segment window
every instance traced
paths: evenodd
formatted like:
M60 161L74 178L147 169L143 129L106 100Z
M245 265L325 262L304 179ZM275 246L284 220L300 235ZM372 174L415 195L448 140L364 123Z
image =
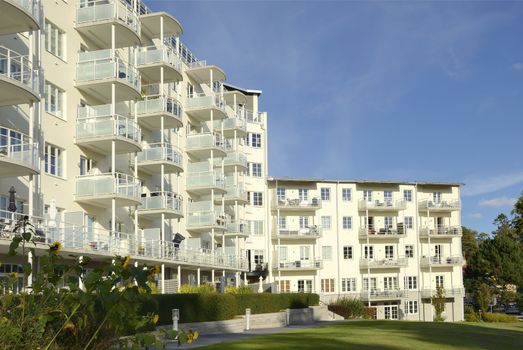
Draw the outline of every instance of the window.
M247 146L249 146L255 148L261 148L261 134L257 133L250 133L247 135L246 142Z
M440 203L441 201L441 192L433 192L433 202L436 203Z
M251 205L256 206L262 206L263 204L262 195L264 194L261 192L251 192L251 196L250 197L251 201Z
M300 246L300 260L309 260L310 258L310 247L308 246Z
M383 280L384 290L395 290L399 289L398 286L398 282L397 277L384 277Z
M250 234L253 235L263 235L263 220L252 220L248 221L249 225L248 226L250 230Z
M370 190L365 190L363 191L364 193L364 200L367 202L372 202L372 191Z
M348 260L353 259L353 247L351 246L344 246L343 249L343 259Z
M388 190L385 190L384 193L384 202L388 204L392 204L392 191Z
M308 189L299 189L298 192L299 197L300 201L300 202L309 200L308 199Z
M304 292L308 293L312 292L312 280L298 280L298 292Z
M418 289L417 288L417 276L406 276L405 279L405 289L412 290Z
M45 84L45 111L58 117L63 118L65 117L64 108L65 92L61 89L54 85L46 81Z
M83 156L80 156L79 169L80 167L80 175L85 175L89 174L91 170L93 165L93 161L90 159Z
M301 229L305 229L309 227L309 218L304 216L300 216L299 219L299 228Z
M370 278L370 290L376 290L377 288L376 278L375 277L371 277L373 278ZM369 289L369 279L367 278L363 278L363 290L368 291Z
M404 190L404 200L408 202L412 202L412 190Z
M60 29L52 23L46 20L45 23L45 47L47 51L60 58L65 60L65 32Z
M324 293L333 293L335 292L335 288L334 283L335 279L331 278L329 279L321 279L321 292Z
M364 248L364 258L367 259L373 259L373 246L369 246L365 245Z
M281 245L279 248L279 260L282 261L286 261L287 259L287 247L282 247Z
M414 258L414 246L412 245L405 245L405 256L408 258Z
M253 177L262 177L262 164L260 163L249 163L248 166L249 171L249 175Z
M413 227L413 217L409 216L406 216L404 219L405 224L405 228L408 229L412 229Z
M263 265L264 263L264 250L255 250L253 251L254 263L256 265Z
M385 248L385 258L388 259L393 259L394 257L394 246L392 245L386 245Z
M48 174L60 177L62 177L63 161L63 151L56 147L46 143L45 148L44 161L45 159L45 172Z
M356 278L342 278L341 281L341 286L342 292L353 292L357 291L356 288Z
M279 283L279 291L282 293L289 293L290 291L290 281L288 280L280 280Z
M388 229L392 228L393 224L393 218L391 217L384 217L384 225L386 229Z
M332 246L322 246L322 256L323 260L332 260Z
M281 229L286 229L287 225L286 224L286 218L285 216L281 216L279 217L278 218L278 228Z
M352 194L351 189L344 188L343 190L342 188L342 200L345 201L351 201L352 199Z
M278 187L277 190L277 199L280 201L284 201L286 197L285 188Z
M418 301L416 300L410 300L405 303L405 310L406 314L417 314L418 312Z
M330 188L321 188L320 192L321 194L321 200L324 201L330 201Z
M331 228L331 216L321 216L321 222L322 228L326 230L330 230Z
M342 225L343 229L348 230L352 229L352 217L348 216L344 216L342 219Z
M442 275L437 275L436 278L436 287L444 287L444 276Z

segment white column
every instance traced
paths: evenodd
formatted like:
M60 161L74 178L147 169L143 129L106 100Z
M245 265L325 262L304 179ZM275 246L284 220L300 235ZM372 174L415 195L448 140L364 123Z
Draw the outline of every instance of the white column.
M181 280L182 282L181 275L181 267L179 264L177 268L178 269L177 274L178 288L178 292L179 292L181 285Z
M200 280L201 274L200 267L198 267L197 270L197 285L200 286L200 284L201 278Z

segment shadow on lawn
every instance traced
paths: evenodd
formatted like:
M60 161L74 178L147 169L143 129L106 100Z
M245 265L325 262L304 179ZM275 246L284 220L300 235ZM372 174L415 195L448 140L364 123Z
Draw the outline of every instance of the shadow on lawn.
M307 350L348 349L359 349L364 350L379 349L388 350L421 348L432 349L458 348L465 349L492 349L496 350L521 348L523 341L523 326L516 325L516 330L510 329L483 326L471 324L457 323L436 323L393 321L356 321L324 327L250 338L245 338L239 341L224 343L202 348L203 349L299 349Z

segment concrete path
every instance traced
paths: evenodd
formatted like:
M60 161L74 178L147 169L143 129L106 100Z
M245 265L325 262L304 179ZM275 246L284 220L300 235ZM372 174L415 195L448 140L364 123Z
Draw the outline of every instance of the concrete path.
M230 333L206 335L200 335L198 339L192 344L179 347L175 344L169 344L167 347L168 350L181 349L191 349L208 345L218 344L224 342L268 334L274 334L288 332L294 330L310 328L317 328L319 327L348 322L346 321L321 321L313 324L305 325L297 325L282 327L259 329L252 330L241 333Z

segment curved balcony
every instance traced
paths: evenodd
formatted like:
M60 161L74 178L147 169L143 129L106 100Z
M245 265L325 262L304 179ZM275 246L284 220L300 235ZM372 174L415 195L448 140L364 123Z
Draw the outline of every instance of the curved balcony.
M149 194L142 194L141 200L141 204L138 208L138 214L140 218L153 219L160 218L163 214L165 218L169 219L174 218L179 218L183 217L183 200L181 196L173 192L166 191L164 192L153 192Z
M273 210L278 209L288 211L314 211L321 208L321 199L317 197L307 198L308 199L292 198L277 198L275 195L274 199L274 203Z
M137 112L138 122L143 126L150 130L155 129L160 129L162 126L162 116L163 118L163 129L176 128L183 126L182 115L182 107L179 102L172 98L160 95L150 95L142 97L144 99L137 102Z
M38 0L0 0L0 35L19 33L37 30L40 28L42 9L41 2Z
M224 137L229 138L234 138L236 135L236 138L243 137L247 134L246 121L245 119L237 117L233 117L220 120L215 120L213 123L214 131L221 132ZM223 122L223 127L221 126Z
M32 143L30 138L28 136L7 128L0 127L0 177L7 177L24 176L39 173L39 160L38 143Z
M39 68L34 67L33 63L29 60L29 56L20 55L20 54L3 46L0 46L0 92L0 106L22 104L35 102L40 100L41 83L40 79L41 75Z
M221 98L219 94L212 93L209 95L203 94L195 94L187 98L185 111L187 115L193 118L198 121L211 121L211 115L213 120L218 120L226 118L225 104L223 99Z
M282 271L295 271L314 270L318 270L323 267L323 263L322 259L315 258L317 259L309 260L285 261L275 261L273 265L273 269L276 269Z
M186 218L186 228L188 231L203 232L207 232L213 229L216 230L225 231L227 226L228 218L226 214L215 209L211 201L203 201L201 202L194 202L188 203L188 212Z
M222 173L217 172L208 171L204 172L188 173L186 180L186 191L197 195L210 194L212 190L217 194L221 194L225 193L225 178Z
M223 163L225 172L233 172L237 170L241 172L248 170L248 166L247 159L246 155L242 152L238 151L230 151L226 153L226 157L223 159ZM221 159L216 159L213 165L217 168L220 168L222 164L221 163Z
M112 142L115 141L115 152L118 154L135 152L141 150L141 131L133 119L116 114L110 115L111 105L101 105L103 106L80 107L77 120L76 131L76 144L80 146L102 154L110 154L112 151Z
M388 258L379 260L371 259L366 259L364 258L360 259L360 268L365 269L396 269L407 266L408 262L407 258Z
M360 199L358 203L358 209L362 211L366 210L371 211L397 211L406 209L406 202L403 200L396 200L388 199L381 201L380 200L370 201L364 199Z
M384 228L384 227L380 228L372 226L367 227L361 227L359 230L359 239L380 240L397 240L400 238L405 236L404 232L404 228L401 226Z
M441 226L434 228L424 227L420 228L420 237L425 238L447 238L462 237L462 230L461 226Z
M210 82L219 81L226 81L226 76L223 70L218 67L214 65L208 65L205 60L197 60L189 63L185 73L198 83L205 83L209 84Z
M226 236L237 237L235 236L242 237L248 237L249 235L249 231L247 221L243 220L235 220L235 221L228 223L227 222L226 228L227 232L225 234Z
M463 258L460 256L450 256L446 257L434 256L431 257L422 257L420 260L420 267L427 268L431 267L433 268L442 267L440 268L448 267L463 266Z
M148 9L145 11L141 11L140 15L141 29L142 38L160 38L163 33L163 37L175 37L180 36L183 32L182 26L176 18L168 13L162 11L154 12L149 12Z
M115 32L115 47L119 48L140 45L140 39L141 29L138 15L131 6L124 1L116 0L92 0L88 1L80 1L76 13L76 30L83 36L103 48L110 48L112 44L112 27L114 24Z
M272 235L272 239L289 240L297 241L306 240L315 240L321 237L322 235L321 231L321 227L315 225L307 227L303 228L276 228Z
M117 55L113 55L111 50L98 50L100 51L83 52L79 54L79 61L77 64L76 88L85 93L105 102L112 102L112 84L115 84L115 101L127 101L137 99L141 97L141 78L139 72L131 65L125 62Z
M83 175L76 178L76 188L75 201L78 203L102 207L110 207L113 198L117 201L117 206L129 206L141 204L140 193L141 195L141 182L133 176L121 173L108 174Z
M179 173L183 171L183 157L181 151L176 147L167 143L153 143L155 144L150 144L140 152L139 152L137 157L138 163L138 170L151 174L160 174L162 165L163 165L165 173Z
M452 199L447 200L442 200L438 202L431 200L420 200L418 207L420 211L427 211L438 212L446 212L453 211L461 209L461 205L460 200Z
M203 134L195 134L187 136L186 147L186 152L191 155L200 159L206 159L211 157L212 154L215 157L222 157L226 156L224 145L224 140L222 136L218 134L205 133Z
M163 68L163 82L166 83L184 80L183 79L182 72L182 65L180 60L172 48L166 45L162 45L161 47L150 46L146 47L140 47L137 53L137 67L141 74L143 79L151 83L161 82L162 77L161 72L161 68Z
M395 289L387 290L381 290L374 289L370 290L363 290L360 294L360 299L364 301L370 301L391 300L399 300L408 297L408 291L404 290Z

